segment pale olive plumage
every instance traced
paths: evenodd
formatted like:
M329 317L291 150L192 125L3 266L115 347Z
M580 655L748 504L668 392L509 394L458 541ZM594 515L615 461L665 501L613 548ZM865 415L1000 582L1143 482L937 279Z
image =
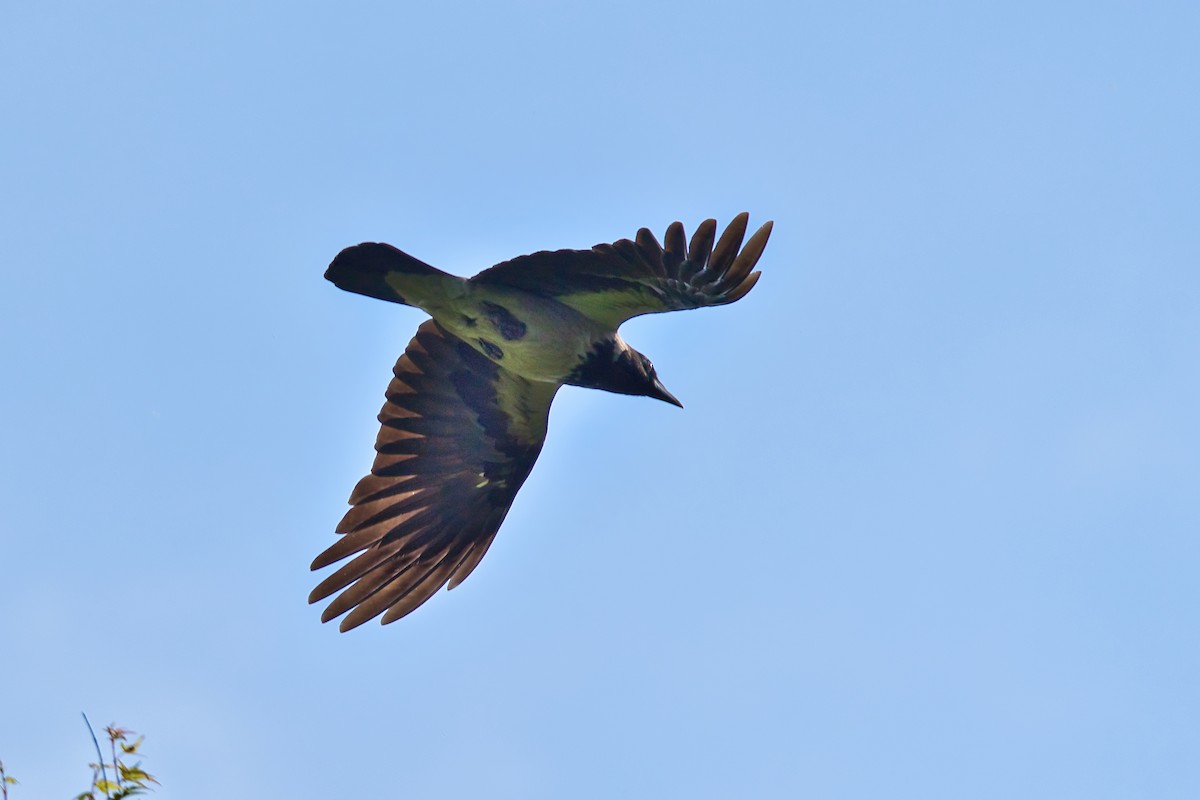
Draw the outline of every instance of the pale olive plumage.
M637 315L731 303L748 293L760 275L753 271L773 227L766 222L742 248L748 214L736 216L714 246L716 222L706 219L687 242L681 222L668 226L664 246L644 227L635 238L582 250L545 251L503 262L467 280L449 275L386 244L367 243L343 250L330 265L325 277L348 291L419 307L431 314L397 362L380 419L376 461L349 498L352 506L336 529L343 536L313 562L313 570L355 556L313 589L311 603L339 593L322 615L323 622L347 613L340 626L345 631L382 614L385 625L411 612L444 585L453 588L473 570L487 550L543 446L550 403L563 383L651 397L680 405L659 381L651 363L616 334L619 324Z

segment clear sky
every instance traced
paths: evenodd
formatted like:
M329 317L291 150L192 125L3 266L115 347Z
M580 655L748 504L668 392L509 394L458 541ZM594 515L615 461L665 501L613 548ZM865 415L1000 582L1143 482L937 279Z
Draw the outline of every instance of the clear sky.
M639 3L6 3L0 13L0 759L22 782L11 798L70 798L86 786L90 746L78 712L146 733L146 764L167 797L824 798L1196 798L1200 792L1200 12L1194 3ZM589 245L744 211L777 222L754 293L732 307L639 319L622 330L687 407L569 388L558 395L544 453L487 557L468 581L397 624L340 634L307 604L310 560L330 543L352 486L369 467L383 387L422 313L341 292L321 278L329 259L347 244L382 239L459 275L532 250Z

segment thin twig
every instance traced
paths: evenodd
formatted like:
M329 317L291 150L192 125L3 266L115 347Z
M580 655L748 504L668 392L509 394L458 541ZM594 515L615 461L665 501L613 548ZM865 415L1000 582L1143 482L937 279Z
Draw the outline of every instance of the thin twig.
M85 713L81 712L87 726L97 752L98 760L98 765L104 782L105 790L104 794L107 799L110 795L107 789L108 785L107 777L104 763L102 753L93 729Z
M116 746L116 739L113 733L112 726L106 728L106 732L109 736L112 753L113 763L115 775L118 779L117 783L119 789L123 788L123 781L121 777L121 773L115 750Z

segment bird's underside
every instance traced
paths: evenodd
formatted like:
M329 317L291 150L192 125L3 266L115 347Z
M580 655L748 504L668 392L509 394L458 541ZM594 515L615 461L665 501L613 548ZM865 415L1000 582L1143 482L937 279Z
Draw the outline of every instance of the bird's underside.
M336 529L342 537L313 561L313 570L350 558L312 590L309 600L314 603L337 594L321 616L324 622L346 614L339 627L346 631L382 614L384 624L400 619L430 598L442 585L456 586L474 569L487 550L543 446L550 403L563 382L677 402L658 379L649 360L620 340L616 327L635 315L732 303L752 289L760 273L753 271L771 230L769 221L742 247L748 215L739 214L714 246L716 222L706 219L688 242L678 221L668 228L663 247L646 228L636 238L584 249L541 252L504 262L467 280L445 274L388 245L368 243L345 249L332 263L325 277L349 291L424 308L431 313L397 362L381 413L374 465L352 492L349 510Z

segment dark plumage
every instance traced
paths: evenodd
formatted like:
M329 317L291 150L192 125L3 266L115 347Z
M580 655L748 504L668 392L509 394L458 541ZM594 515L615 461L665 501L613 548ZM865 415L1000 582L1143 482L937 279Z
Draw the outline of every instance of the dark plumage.
M503 262L469 279L448 275L386 244L366 243L341 251L325 274L339 288L393 302L418 306L431 314L397 362L381 414L375 462L348 499L352 506L336 529L342 537L313 561L314 571L352 557L316 587L308 599L314 603L340 592L321 615L324 622L346 613L340 628L346 631L382 614L385 625L408 614L446 584L451 589L467 577L485 554L544 443L549 407L560 385L569 384L681 403L663 387L650 361L623 341L616 328L636 315L732 303L749 292L761 274L753 271L773 227L767 222L742 246L748 215L739 214L714 246L716 221L703 221L688 243L679 221L668 227L664 247L643 227L635 238L582 250L545 251Z

